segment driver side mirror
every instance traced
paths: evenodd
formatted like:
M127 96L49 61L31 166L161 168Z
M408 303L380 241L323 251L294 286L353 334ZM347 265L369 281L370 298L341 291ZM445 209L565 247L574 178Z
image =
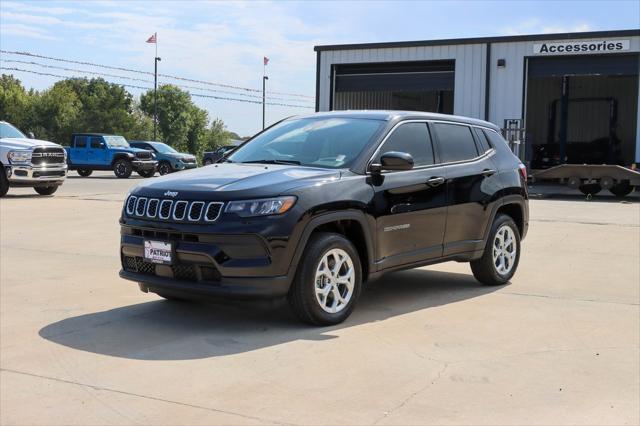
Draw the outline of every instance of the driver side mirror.
M414 166L414 162L413 158L410 154L402 152L391 151L383 154L380 158L380 164L370 164L370 171L373 173L379 173L384 170L401 171L411 170Z
M29 139L35 139L35 137L34 133L30 131L29 133L28 131L28 135L27 135Z

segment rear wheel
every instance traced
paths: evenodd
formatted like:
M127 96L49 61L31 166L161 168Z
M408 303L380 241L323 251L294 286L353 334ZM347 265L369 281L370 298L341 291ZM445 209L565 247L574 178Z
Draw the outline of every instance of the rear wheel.
M47 187L34 187L34 189L38 194L47 196L50 195L54 194L57 190L59 186L49 186Z
M93 171L88 169L78 169L77 172L81 177L87 177L91 175Z
M633 191L634 187L632 186L628 180L625 180L612 186L609 190L612 194L616 196L621 198L624 197Z
M0 163L0 169L1 167L0 174L0 197L2 197L6 195L8 191L9 187L8 179L6 175L6 172L3 166Z
M158 167L158 171L160 175L165 175L172 172L171 166L168 162L164 161L160 163Z
M471 267L474 277L483 284L488 285L501 285L507 283L514 275L519 262L520 252L520 236L519 231L515 223L511 217L500 213L495 219L482 257L471 262Z
M586 184L580 185L578 189L585 195L595 195L601 191L602 187L597 183L592 183L590 184Z
M151 169L153 170L141 170L137 172L141 177L148 178L153 177L155 174L155 170Z
M301 263L289 293L289 301L295 313L302 321L315 325L334 325L342 322L352 313L361 290L362 282L361 266L357 251L351 242L341 235L332 233L320 233L312 236L307 245L303 254Z
M132 173L132 166L130 162L124 159L119 159L114 164L114 174L119 178L129 178Z

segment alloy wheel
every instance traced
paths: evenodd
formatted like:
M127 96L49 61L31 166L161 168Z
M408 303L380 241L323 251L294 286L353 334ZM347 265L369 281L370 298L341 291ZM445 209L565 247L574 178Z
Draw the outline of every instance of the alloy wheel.
M347 252L341 249L336 248L330 250L324 254L316 270L314 287L316 299L320 306L325 312L332 313L337 313L346 308L353 295L355 283L355 271L353 261Z
M514 266L517 255L517 246L514 232L511 227L507 225L503 225L498 230L495 236L492 250L494 267L499 274L504 275L508 274Z

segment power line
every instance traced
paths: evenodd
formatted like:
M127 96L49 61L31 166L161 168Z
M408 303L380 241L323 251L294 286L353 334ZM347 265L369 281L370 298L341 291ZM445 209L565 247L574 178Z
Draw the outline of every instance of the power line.
M28 52L14 51L0 50L1 53L26 56L62 62L71 63L121 71L149 75L154 75L153 73L135 69L99 64L83 61L72 60L36 54ZM165 74L157 74L160 76L173 79L227 88L251 92L261 92L261 90L227 84L210 82L201 80L192 79ZM279 92L268 92L272 94L313 99L315 97L311 96L293 93Z
M210 95L195 93L190 93L191 96L195 97L206 98L225 101L230 101L257 104L262 104L262 102L248 99L243 99ZM14 67L8 67L0 66L0 70L24 72L43 76L47 76L66 79L71 77L57 74L47 73L30 70L27 70ZM300 105L272 102L267 102L268 105L289 107L311 109L314 107ZM144 90L151 90L151 87L140 86L131 84L115 83L116 84L125 87L134 88Z
M94 75L104 77L109 77L147 83L153 83L152 81L139 78L121 75L110 74L102 72L97 72L72 68L63 67L31 61L26 61L11 59L6 59L1 62L10 63L15 63L29 65L33 65L45 68ZM183 88L201 90L216 93L221 93L239 96L244 96L253 98L262 99L262 95L257 95L233 92L219 89L213 89L181 84L174 84L175 86ZM308 102L301 99L291 99L269 96L268 99L277 100L299 102ZM165 82L160 82L160 84L170 84Z

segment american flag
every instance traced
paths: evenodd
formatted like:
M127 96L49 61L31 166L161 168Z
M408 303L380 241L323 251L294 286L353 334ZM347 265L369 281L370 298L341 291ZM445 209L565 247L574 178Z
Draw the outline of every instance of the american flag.
M155 33L145 42L148 43L157 43L157 33Z
M265 56L264 58L263 56L263 62L265 66L268 64L269 60L269 58Z

